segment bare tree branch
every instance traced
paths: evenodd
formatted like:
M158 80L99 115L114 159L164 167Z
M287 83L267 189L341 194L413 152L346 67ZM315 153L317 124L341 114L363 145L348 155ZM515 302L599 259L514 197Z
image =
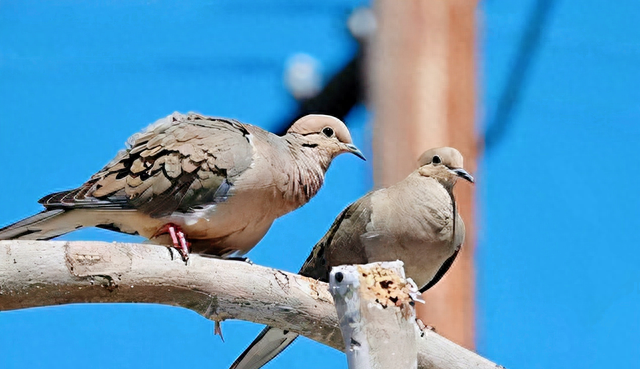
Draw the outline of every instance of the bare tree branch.
M265 324L297 333L339 350L344 349L335 309L327 284L294 274L237 261L231 261L192 255L186 266L177 255L173 259L169 249L157 245L93 242L34 241L0 241L0 311L32 307L73 303L124 302L158 303L188 308L210 319L218 321L233 318ZM426 331L418 343L418 368L460 369L465 368L496 368L495 364L451 342L431 331Z

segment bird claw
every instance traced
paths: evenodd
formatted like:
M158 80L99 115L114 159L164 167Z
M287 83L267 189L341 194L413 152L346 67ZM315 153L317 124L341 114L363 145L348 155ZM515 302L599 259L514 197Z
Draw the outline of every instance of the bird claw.
M417 318L416 319L416 323L420 329L421 337L424 336L424 335L427 330L431 331L436 332L436 328L430 325L425 325L425 324L421 319Z
M175 248L180 254L182 258L185 263L189 260L190 243L186 239L185 235L181 228L177 225L169 223L161 227L152 237L153 238L165 234L169 234L173 243L172 248Z

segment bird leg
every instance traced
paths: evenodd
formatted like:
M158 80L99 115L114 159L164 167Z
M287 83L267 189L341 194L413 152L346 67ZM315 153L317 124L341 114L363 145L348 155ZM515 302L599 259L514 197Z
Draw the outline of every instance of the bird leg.
M426 331L429 330L435 332L436 332L436 328L430 325L425 325L425 324L420 318L416 318L416 324L417 324L419 328L421 333L420 332L421 337L423 337Z
M173 244L173 248L177 249L180 254L185 262L187 262L189 258L190 243L186 239L185 235L181 228L177 225L172 223L167 223L160 228L153 236L152 238L165 234L169 234L171 238Z

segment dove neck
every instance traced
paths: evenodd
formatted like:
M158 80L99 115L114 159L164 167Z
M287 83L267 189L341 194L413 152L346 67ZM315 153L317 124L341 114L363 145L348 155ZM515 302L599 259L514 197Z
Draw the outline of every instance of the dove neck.
M455 176L442 166L434 167L435 166L425 165L427 166L420 167L417 171L419 175L432 178L436 180L453 196L453 188L457 180Z
M331 161L330 157L320 150L310 150L301 147L297 148L292 145L290 149L293 160L293 171L288 175L290 176L285 191L285 196L300 206L308 202L319 191L323 184L324 180L324 175Z

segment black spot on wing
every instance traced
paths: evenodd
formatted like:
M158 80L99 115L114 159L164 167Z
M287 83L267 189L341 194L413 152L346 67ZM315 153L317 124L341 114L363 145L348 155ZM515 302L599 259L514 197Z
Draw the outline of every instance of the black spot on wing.
M133 235L138 235L138 232L125 232L118 227L118 226L113 223L109 223L111 224L100 224L95 226L98 228L104 229L116 232L128 234Z

